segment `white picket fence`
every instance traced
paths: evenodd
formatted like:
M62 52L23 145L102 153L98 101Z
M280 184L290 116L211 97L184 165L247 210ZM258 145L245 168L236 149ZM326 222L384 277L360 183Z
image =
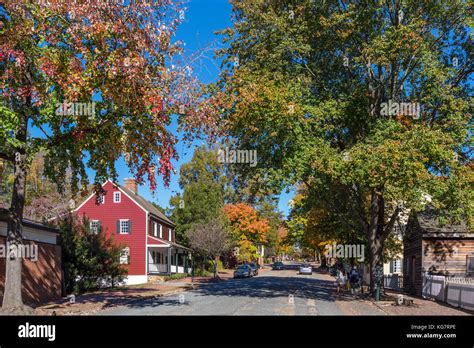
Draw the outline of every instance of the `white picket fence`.
M463 309L474 310L474 278L448 277L436 275L423 275L423 281L422 296L426 298L433 298L439 301L446 302L453 306L463 308Z
M384 288L391 289L398 291L402 291L403 289L403 276L402 276L398 274L388 274L384 275Z

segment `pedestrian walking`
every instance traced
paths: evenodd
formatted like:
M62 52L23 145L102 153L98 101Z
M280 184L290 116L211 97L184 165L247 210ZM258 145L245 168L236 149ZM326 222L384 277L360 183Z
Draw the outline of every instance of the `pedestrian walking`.
M339 269L336 280L337 286L337 293L339 293L341 289L344 290L346 285L347 279L346 274L344 269Z

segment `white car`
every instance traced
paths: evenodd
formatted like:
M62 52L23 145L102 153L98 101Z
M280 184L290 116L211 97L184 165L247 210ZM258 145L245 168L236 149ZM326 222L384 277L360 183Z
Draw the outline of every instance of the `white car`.
M307 264L304 264L300 266L299 270L299 274L307 274L311 275L312 273L312 269L311 265Z

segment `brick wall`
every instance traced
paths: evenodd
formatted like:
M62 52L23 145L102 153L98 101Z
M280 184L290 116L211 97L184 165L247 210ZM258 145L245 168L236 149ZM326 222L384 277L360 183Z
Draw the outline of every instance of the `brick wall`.
M38 259L36 262L24 258L22 274L23 285L22 294L24 303L33 306L61 298L61 247L57 245L27 241L23 241L25 243L38 244ZM3 301L3 296L5 276L5 259L0 257L0 301ZM5 245L6 242L5 238L0 236L0 244Z

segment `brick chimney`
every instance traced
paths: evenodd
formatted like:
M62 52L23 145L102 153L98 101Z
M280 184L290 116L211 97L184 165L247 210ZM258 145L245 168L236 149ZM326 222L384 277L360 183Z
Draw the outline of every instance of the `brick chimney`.
M131 178L127 178L124 180L125 186L126 188L130 190L134 193L137 194L138 192L137 187L137 183L135 179Z

